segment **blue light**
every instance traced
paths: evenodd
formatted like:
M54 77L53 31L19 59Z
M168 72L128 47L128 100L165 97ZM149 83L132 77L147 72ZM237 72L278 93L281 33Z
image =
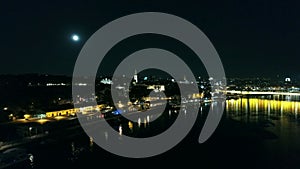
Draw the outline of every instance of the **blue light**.
M122 114L122 110L116 109L118 110L112 111L112 114L117 115L118 115Z

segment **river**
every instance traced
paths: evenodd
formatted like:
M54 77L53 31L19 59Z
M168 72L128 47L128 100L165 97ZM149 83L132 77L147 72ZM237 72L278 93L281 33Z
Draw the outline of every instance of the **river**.
M222 120L215 132L209 140L202 144L198 144L198 138L209 109L213 105L209 103L201 104L195 125L185 139L172 149L160 155L154 157L139 159L133 159L121 157L110 153L97 146L93 141L93 139L85 134L82 129L78 129L69 136L64 137L62 136L49 138L43 142L26 145L26 148L34 155L35 159L29 168L43 169L48 168L87 168L95 166L102 167L143 167L152 168L161 166L162 162L169 166L178 165L197 166L204 168L291 168L298 168L298 161L300 158L300 125L299 121L300 103L297 98L291 98L285 99L273 97L261 97L257 98L243 98L227 100ZM162 116L153 122L148 123L146 119L140 119L141 123L129 123L125 120L120 120L110 124L117 130L122 125L122 132L119 136L126 135L137 137L149 137L160 133L167 129L175 121L178 114L178 110L172 109L166 109ZM106 139L110 139L108 135L105 135L105 131L100 131Z

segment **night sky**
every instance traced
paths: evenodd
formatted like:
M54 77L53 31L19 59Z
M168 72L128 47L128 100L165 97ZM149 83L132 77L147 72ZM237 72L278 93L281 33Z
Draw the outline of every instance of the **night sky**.
M187 20L198 26L208 37L214 45L220 56L228 77L265 77L288 76L300 78L300 8L300 2L275 0L261 1L248 0L238 1L225 1L221 2L215 1L204 2L200 1L186 1L130 0L98 2L81 0L65 1L22 1L14 3L8 1L0 3L1 39L0 43L1 59L0 74L44 73L49 74L72 75L74 65L79 52L84 43L94 32L107 23L122 16L139 12L153 11L174 14ZM70 36L75 33L81 37L79 42L72 41Z

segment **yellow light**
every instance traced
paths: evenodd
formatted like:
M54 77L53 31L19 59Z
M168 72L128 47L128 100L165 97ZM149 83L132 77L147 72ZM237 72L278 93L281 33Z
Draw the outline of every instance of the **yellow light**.
M63 116L56 116L55 119L57 120L61 120L67 118Z
M130 121L129 120L128 125L129 129L132 130L133 128L133 123Z
M26 119L30 118L32 116L29 114L25 114L24 117Z
M36 121L39 122L37 123L43 124L49 121L50 120L44 119L40 119Z

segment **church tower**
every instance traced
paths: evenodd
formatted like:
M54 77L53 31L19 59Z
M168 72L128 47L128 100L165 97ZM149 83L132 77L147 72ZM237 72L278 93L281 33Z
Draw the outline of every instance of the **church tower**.
M133 79L134 77L134 82L137 83L138 83L138 79L137 70L136 69L134 75Z

